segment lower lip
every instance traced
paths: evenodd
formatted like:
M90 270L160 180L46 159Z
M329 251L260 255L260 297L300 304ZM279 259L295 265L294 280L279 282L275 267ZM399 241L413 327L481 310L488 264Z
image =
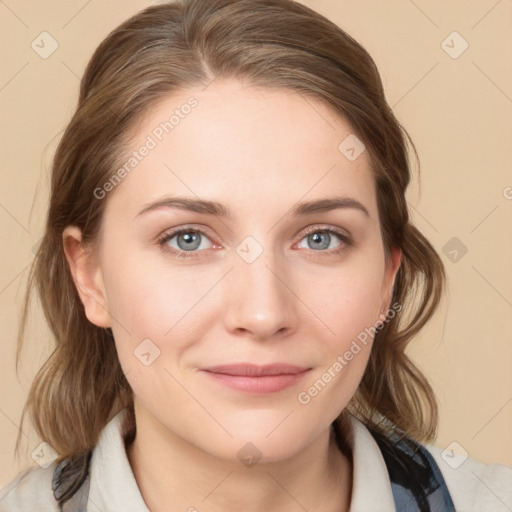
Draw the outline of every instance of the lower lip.
M267 394L279 392L294 385L300 381L309 370L304 371L296 374L288 374L261 376L257 377L251 376L231 375L207 371L203 371L222 385L248 393L257 394Z

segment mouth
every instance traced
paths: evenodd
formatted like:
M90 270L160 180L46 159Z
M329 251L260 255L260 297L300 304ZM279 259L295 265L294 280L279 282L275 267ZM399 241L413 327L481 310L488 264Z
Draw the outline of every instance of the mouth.
M225 386L244 392L254 394L267 394L279 392L296 384L311 370L311 368L282 363L261 366L247 363L242 363L209 367L200 370L217 382Z

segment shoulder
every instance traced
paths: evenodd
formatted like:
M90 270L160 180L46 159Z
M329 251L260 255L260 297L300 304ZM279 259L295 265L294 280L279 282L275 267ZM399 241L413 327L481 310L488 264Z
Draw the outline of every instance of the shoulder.
M52 488L52 482L53 472L56 466L55 462L44 469L40 467L34 468L29 468L19 473L13 480L0 490L0 512L23 512L27 511L50 512L58 512L58 505L54 498Z
M512 468L502 464L486 464L471 458L466 458L460 455L444 451L440 448L427 443L424 447L430 452L441 471L457 511L464 512L510 512L512 508Z
M94 509L113 510L107 506L107 501L112 499L112 494L122 501L122 505L115 510L135 510L129 507L138 498L138 504L142 504L137 510L148 510L142 506L143 502L124 450L124 442L123 438L127 424L122 422L126 419L126 409L123 409L112 418L103 430L97 445L92 450L89 469L91 477L91 494L96 493L98 502L105 506ZM52 484L54 473L59 463L55 461L45 468L39 467L31 467L21 472L10 482L4 487L0 489L0 512L59 512L59 506L54 497ZM118 488L112 489L111 483L125 482L129 479L132 484L132 491L130 495L125 488L121 494ZM78 468L70 465L71 471Z

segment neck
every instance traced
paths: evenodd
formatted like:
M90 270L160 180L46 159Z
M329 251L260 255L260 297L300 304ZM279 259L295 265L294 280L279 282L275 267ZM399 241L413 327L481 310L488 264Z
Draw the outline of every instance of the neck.
M134 441L126 447L128 458L144 501L152 512L175 510L198 511L202 510L227 512L243 510L248 512L301 511L343 512L349 510L352 484L352 464L350 455L343 454L338 447L333 429L328 429L302 450L286 460L247 467L237 461L219 459L169 431L146 411L136 408L136 435Z

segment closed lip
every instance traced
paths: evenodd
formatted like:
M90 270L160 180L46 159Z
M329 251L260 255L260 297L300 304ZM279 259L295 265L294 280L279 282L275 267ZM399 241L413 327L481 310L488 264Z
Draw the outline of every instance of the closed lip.
M257 365L249 363L237 363L235 364L221 365L202 368L202 371L227 375L257 377L279 375L295 375L309 370L312 368L306 367L302 367L285 363L277 363L266 365Z

